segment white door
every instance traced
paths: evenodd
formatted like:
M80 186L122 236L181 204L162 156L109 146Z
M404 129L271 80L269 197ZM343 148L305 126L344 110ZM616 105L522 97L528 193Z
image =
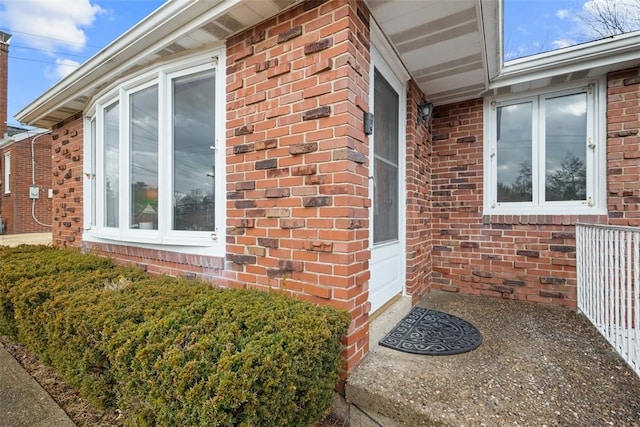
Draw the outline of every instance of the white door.
M378 52L372 46L372 63L370 91L370 102L374 117L373 133L370 137L370 193L372 197L372 208L370 213L371 247L370 269L371 273L369 296L372 313L404 290L405 268L404 224L405 206L404 176L405 172L405 141L404 134L406 123L405 105L406 99L404 86Z

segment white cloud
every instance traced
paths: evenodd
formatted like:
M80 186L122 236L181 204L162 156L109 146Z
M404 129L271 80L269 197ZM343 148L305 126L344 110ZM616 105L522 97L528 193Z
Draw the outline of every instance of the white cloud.
M562 38L564 39L559 39L552 41L551 45L555 48L553 49L558 49L567 47L572 46L577 44L576 40L575 40L568 38Z
M20 32L13 35L20 38L22 43L26 43L31 47L46 50L57 50L61 48L76 52L80 51L86 46L87 38L82 28L90 26L94 21L97 15L106 12L100 6L91 4L89 0L0 0L0 4L4 10L0 10L0 20L11 31Z
M516 28L518 32L519 32L525 35L529 35L529 31L523 26L522 25L518 25Z
M569 16L570 13L569 10L565 9L558 9L560 10L556 11L556 17L560 19L564 19Z
M50 68L47 71L48 77L55 80L60 80L68 75L79 67L80 63L76 61L68 59L61 59L56 59L56 64L52 71Z

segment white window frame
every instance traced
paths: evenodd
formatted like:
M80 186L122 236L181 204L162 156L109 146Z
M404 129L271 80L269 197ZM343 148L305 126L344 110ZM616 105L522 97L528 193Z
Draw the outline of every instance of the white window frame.
M4 155L4 193L6 194L10 194L11 192L11 152L6 152Z
M157 66L117 85L97 99L87 111L84 123L85 129L84 135L85 159L84 167L85 181L84 215L85 227L83 239L96 242L106 242L119 241L141 247L188 253L224 256L225 252L226 197L225 158L226 137L225 132L225 86L226 82L224 48L219 48ZM198 73L206 70L213 70L215 74L215 148L212 152L215 171L215 218L214 231L182 231L172 230L173 190L172 174L162 172L172 170L172 112L171 85L174 78ZM158 113L159 117L158 138L158 189L158 230L135 229L130 227L130 182L129 95L158 84ZM103 118L104 110L116 101L120 103L119 118L119 227L104 227L104 144L103 137L104 127ZM97 126L93 136L90 128L93 120ZM93 194L91 180L95 180L95 194Z
M498 97L485 98L484 107L484 215L510 215L514 214L531 215L598 215L607 213L606 206L606 80L599 79L535 91ZM539 163L545 161L545 147L543 143L544 127L544 104L538 100L559 96L583 92L587 93L587 141L586 139L587 201L543 201L542 197L545 181L543 166ZM532 101L533 115L532 169L533 195L533 202L497 202L497 107Z

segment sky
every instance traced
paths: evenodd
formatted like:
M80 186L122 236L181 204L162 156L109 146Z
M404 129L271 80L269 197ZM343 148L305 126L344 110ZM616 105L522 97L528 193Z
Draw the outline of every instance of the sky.
M630 28L636 30L640 28L640 0L505 0L504 55L505 61L566 47L602 38L598 33L585 23L585 18L595 10L610 5L621 17Z
M161 0L0 0L0 30L13 35L9 48L8 123L15 126L19 125L14 115L29 104L82 63L97 53L162 4Z
M0 30L12 34L9 57L9 87L8 100L9 124L18 125L14 115L33 101L78 66L114 40L162 4L162 0L0 0ZM608 0L505 0L505 35L504 58L508 60L570 45L597 38L579 19L580 14L591 5ZM629 3L638 7L640 0L610 0L620 4ZM399 0L404 1L425 1L421 0Z

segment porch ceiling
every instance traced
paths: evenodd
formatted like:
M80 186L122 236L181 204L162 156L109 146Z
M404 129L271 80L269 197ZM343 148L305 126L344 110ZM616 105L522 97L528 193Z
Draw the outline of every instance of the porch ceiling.
M383 0L367 0L372 15L397 52L409 72L429 99L436 104L445 104L481 96L487 87L487 68L481 4L479 0L407 0L403 1Z

